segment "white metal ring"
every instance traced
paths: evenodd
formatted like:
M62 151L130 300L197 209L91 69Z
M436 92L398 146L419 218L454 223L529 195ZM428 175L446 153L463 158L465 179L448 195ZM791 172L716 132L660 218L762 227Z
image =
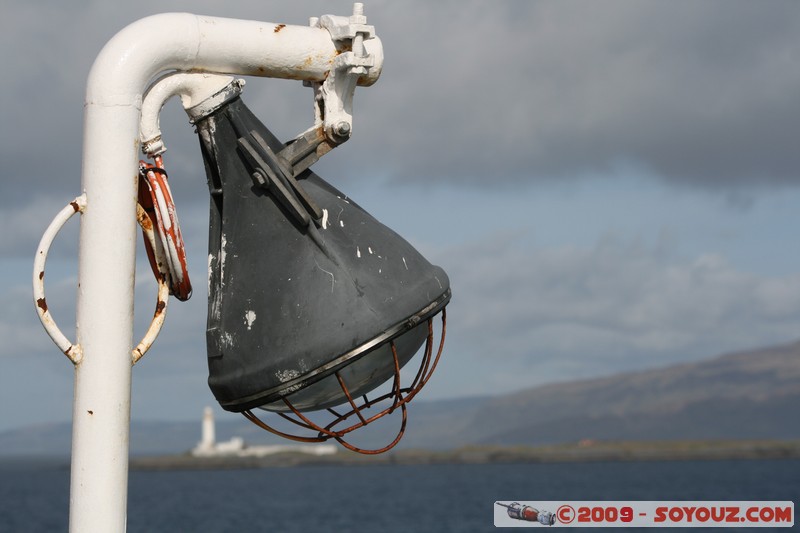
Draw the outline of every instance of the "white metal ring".
M87 205L86 194L77 197L57 214L43 234L34 259L33 278L33 289L34 301L39 318L46 332L58 347L70 360L74 364L79 364L83 356L80 345L74 344L62 333L49 311L45 295L44 282L45 269L48 252L56 235L68 220L76 213L83 213ZM148 350L159 333L164 321L169 294L169 287L163 275L158 281L158 292L156 309L153 318L147 331L140 342L132 352L132 363L136 363ZM154 242L153 226L143 222L143 218L149 222L149 218L139 216L139 222L149 241ZM142 208L137 205L137 210Z
M132 352L132 363L136 364L152 345L160 331L165 319L167 306L169 299L169 285L167 275L162 273L158 281L158 291L156 307L153 318L143 338ZM141 205L137 204L137 219L143 230L145 236L149 241L159 269L165 264L164 251L162 247L156 244L157 240L152 226L152 222L145 212Z

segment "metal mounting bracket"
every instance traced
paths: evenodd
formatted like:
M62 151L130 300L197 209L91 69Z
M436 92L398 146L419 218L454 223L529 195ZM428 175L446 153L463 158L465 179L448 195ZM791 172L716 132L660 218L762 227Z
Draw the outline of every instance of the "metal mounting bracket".
M337 48L341 53L335 57L329 74L323 82L311 82L307 84L314 89L315 128L321 128L328 141L336 146L348 140L352 132L352 99L359 78L367 74L370 68L376 65L375 57L366 50L364 41L373 38L375 34L374 27L366 24L366 18L363 14L363 4L355 2L352 15L348 17L341 16L325 15L318 19L311 18L311 26L323 28L329 32Z

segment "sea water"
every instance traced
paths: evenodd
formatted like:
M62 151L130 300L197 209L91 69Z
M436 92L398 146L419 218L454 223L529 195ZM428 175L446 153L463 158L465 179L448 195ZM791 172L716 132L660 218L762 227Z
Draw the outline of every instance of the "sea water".
M131 471L129 485L128 532L238 532L304 533L309 532L496 532L493 523L494 501L599 500L793 500L797 505L800 494L800 460L720 460L716 461L624 462L540 464L323 466L245 470L181 471ZM0 532L34 532L67 531L70 472L64 463L34 461L0 461Z

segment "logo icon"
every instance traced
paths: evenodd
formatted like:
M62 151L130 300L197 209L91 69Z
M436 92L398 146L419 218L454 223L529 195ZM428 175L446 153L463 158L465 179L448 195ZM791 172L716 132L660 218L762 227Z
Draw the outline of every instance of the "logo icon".
M506 508L509 516L513 519L539 523L543 525L551 526L556 522L556 517L554 513L547 511L541 511L528 505L522 505L518 502L513 502L510 504L505 504L497 501L496 504Z

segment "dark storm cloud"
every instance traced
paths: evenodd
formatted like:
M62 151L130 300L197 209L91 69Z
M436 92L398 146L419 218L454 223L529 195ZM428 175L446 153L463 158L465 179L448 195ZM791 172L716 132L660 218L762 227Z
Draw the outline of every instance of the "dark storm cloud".
M367 16L385 43L386 63L381 82L356 94L354 139L329 166L352 175L374 178L375 174L485 186L550 178L566 179L635 168L673 182L728 189L797 181L800 155L792 143L800 135L800 5L792 2L641 2L619 1L391 3L377 0L366 5ZM242 2L222 7L217 2L145 2L133 5L22 3L4 15L3 47L8 51L7 77L1 88L4 177L0 205L24 203L34 190L68 194L75 192L80 163L82 94L89 67L100 48L115 32L139 17L159 11L187 9L209 14L304 23L309 13L349 12L349 3L293 5ZM253 81L245 96L286 138L305 128L310 119L310 94L294 86ZM171 141L174 149L195 146L185 131Z
M612 172L621 167L635 166L668 180L705 187L755 186L767 182L796 182L800 153L792 145L800 130L800 68L800 5L785 2L755 3L733 2L567 2L447 5L450 16L421 18L412 41L390 33L404 24L393 25L384 40L404 42L399 50L387 46L386 84L376 90L389 105L378 110L406 133L392 150L383 150L381 156L412 175L489 184L552 177L565 178ZM402 9L394 6L392 20L402 16Z

